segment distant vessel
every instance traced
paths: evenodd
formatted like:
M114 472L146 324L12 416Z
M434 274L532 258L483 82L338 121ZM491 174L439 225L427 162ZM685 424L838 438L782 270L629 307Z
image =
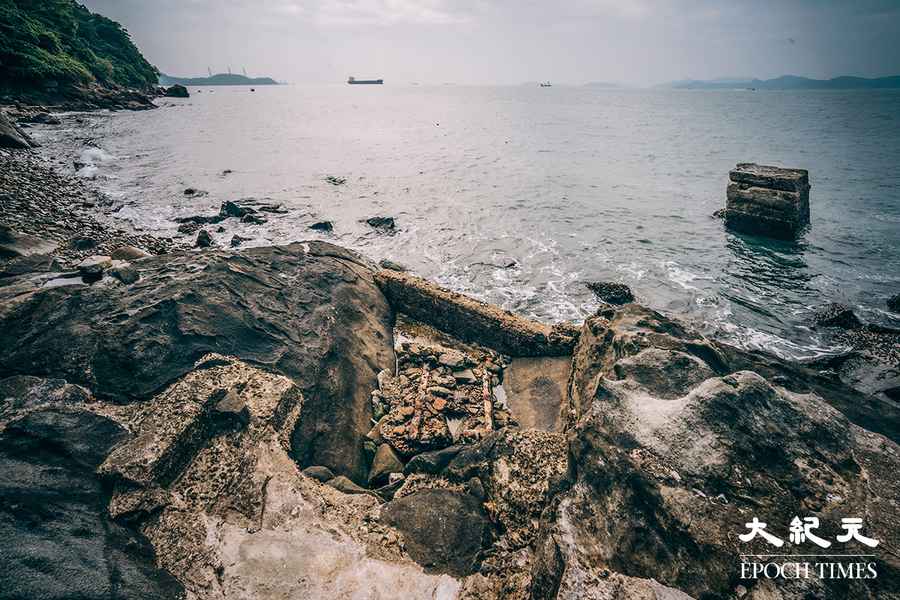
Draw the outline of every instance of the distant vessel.
M540 83L540 87L552 87L551 83L548 81L546 82L544 82Z
M381 85L385 82L383 79L365 80L358 80L354 77L350 76L347 83L353 85Z

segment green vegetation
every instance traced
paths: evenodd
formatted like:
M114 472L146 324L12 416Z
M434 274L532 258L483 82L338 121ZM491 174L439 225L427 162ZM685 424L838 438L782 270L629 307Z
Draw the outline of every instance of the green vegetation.
M12 88L62 88L85 85L94 82L107 86L145 88L157 84L158 70L147 62L132 42L127 31L114 21L93 13L73 0L0 0L0 86Z

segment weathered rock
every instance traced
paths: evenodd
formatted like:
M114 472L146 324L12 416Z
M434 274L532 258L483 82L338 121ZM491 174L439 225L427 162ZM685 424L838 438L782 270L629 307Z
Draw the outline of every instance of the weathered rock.
M322 222L317 222L309 226L310 229L320 231L329 232L333 231L334 227L332 221L320 221Z
M731 181L728 186L725 220L727 226L737 231L777 238L794 238L808 226L810 221L808 171L782 168L743 163L730 172Z
M126 431L108 418L90 412L83 407L37 408L10 422L0 434L0 534L7 542L0 546L0 595L9 598L50 599L55 598L77 598L103 600L111 598L151 598L160 600L185 597L183 587L172 577L155 566L152 549L143 538L109 519L106 510L108 495L93 471L111 448L128 436ZM24 398L7 384L0 406L28 407L41 400L54 403L74 389L61 383L31 381L18 389L27 391Z
M632 291L627 285L613 282L590 282L585 285L595 296L600 301L608 304L617 305L627 304L635 301Z
M214 243L211 235L205 229L201 229L198 233L194 246L198 248L207 248L213 246Z
M379 445L375 455L369 475L369 482L370 486L376 486L382 483L386 483L389 475L393 473L403 473L404 467L402 462L388 443Z
M379 266L384 269L400 272L408 272L409 270L406 266L391 260L387 259L383 259L379 262Z
M570 491L564 494L542 529L537 577L545 589L566 590L567 597L596 597L577 593L594 588L604 569L632 577L647 577L696 597L728 597L736 593L741 553L772 553L772 548L759 540L743 544L737 537L753 517L769 524L768 531L786 540L792 516L815 516L822 522L818 534L833 541L845 516L863 517L867 530L882 542L874 549L877 580L778 580L741 582L761 592L770 585L772 597L798 599L813 596L852 598L890 597L896 590L900 561L884 549L897 545L900 510L892 500L899 491L895 473L900 466L900 449L894 441L856 426L818 394L830 389L807 375L804 391L789 391L773 374L773 359L757 353L737 354L649 310L630 305L588 320L580 339L571 386L571 449L577 475ZM864 406L869 400L857 392L855 400Z
M461 576L470 574L477 569L480 554L489 534L489 522L478 500L470 495L442 489L430 489L392 500L381 508L381 518L385 523L394 527L403 534L406 549L410 556L429 571Z
M23 131L10 121L4 113L0 110L0 148L25 149L29 149L36 146L35 142L28 137Z
M121 246L115 249L110 255L114 260L120 260L131 261L138 260L149 257L150 254L140 249L133 246L129 246Z
M177 98L189 98L190 96L188 89L184 85L176 84L166 89L165 95L168 97Z
M561 416L566 405L568 381L571 369L571 359L567 357L514 358L504 373L504 388L506 392L506 402L521 427L549 431L561 431L563 423Z
M392 231L396 228L394 217L389 217L377 216L365 220L365 223L374 228L387 231Z
M18 294L16 302L6 304L0 316L0 370L15 374L27 366L29 373L67 379L92 388L98 396L124 402L146 399L192 370L200 357L220 349L294 379L306 398L306 415L292 450L302 465L321 464L363 483L369 473L361 442L370 428L371 410L370 396L378 371L394 364L392 344L392 313L367 267L352 253L322 242L308 242L282 247L250 249L238 255L226 252L184 252L145 259L132 264L142 278L132 286L42 288Z
M40 112L23 119L20 122L36 124L57 125L61 125L61 120L56 116L46 112Z
M335 477L334 473L329 468L322 466L311 466L306 468L302 472L303 474L322 483L326 483Z
M58 244L50 240L43 239L39 237L17 232L5 226L0 226L0 258L12 259L13 258L37 255L46 255L51 254L58 248Z
M80 386L70 384L63 380L55 379L45 379L28 376L15 376L0 380L0 424L14 415L32 408L47 406L79 407L92 400L89 391Z
M34 255L22 256L11 259L0 267L0 277L11 277L31 273L56 272L61 271L63 267L59 261L51 255L43 254L32 254Z
M896 294L888 299L886 302L886 305L889 310L896 313L900 313L900 294Z
M813 319L814 323L818 326L829 327L833 327L845 329L853 329L861 327L863 325L850 307L837 303L829 303L819 308L814 312Z
M476 342L513 356L553 356L570 354L577 340L578 332L572 328L563 326L553 327L525 319L498 308L457 293L446 290L429 282L407 274L388 270L380 270L376 276L377 282L396 310L467 342Z
M87 258L77 265L77 269L85 278L94 279L99 279L107 269L113 266L113 259L109 256L95 255Z
M125 261L113 260L111 266L107 269L106 273L117 279L124 284L129 285L137 282L140 278L140 274L135 268Z

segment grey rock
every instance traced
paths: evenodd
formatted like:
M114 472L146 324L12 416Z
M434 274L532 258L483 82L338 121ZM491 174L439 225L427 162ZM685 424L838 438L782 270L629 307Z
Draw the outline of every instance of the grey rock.
M0 225L0 258L12 259L10 258L52 254L58 247L58 243L35 236L17 232L6 226Z
M113 266L113 261L110 256L98 255L94 255L85 259L77 265L77 269L86 278L95 279L99 279L107 269Z
M9 120L2 110L0 110L0 148L23 149L29 149L38 145L32 140L19 128Z
M381 521L402 532L407 553L428 571L446 573L456 576L464 576L475 572L478 566L481 552L489 536L489 521L479 501L471 495L443 489L429 489L396 499L384 505L381 510Z
M891 311L895 313L900 313L900 294L896 294L888 299L886 302L887 308Z
M106 273L115 278L125 285L130 285L137 282L140 278L140 275L137 269L136 269L127 262L114 260L112 265L108 269Z
M585 285L595 296L600 301L608 304L617 305L621 305L633 302L635 299L631 290L627 285L613 282L588 282Z
M242 243L251 239L237 235L233 235L230 241L230 245L232 248L239 247Z
M814 324L818 326L839 328L844 329L856 329L863 325L850 307L837 303L829 303L815 310L813 317Z
M364 222L373 228L386 231L393 231L396 226L395 221L393 217L388 217L378 216L366 219Z
M173 98L189 98L190 96L188 89L184 85L176 84L166 89L165 96Z
M725 212L725 223L729 228L739 232L776 238L794 239L810 224L809 190L808 173L803 170L781 168L742 163L731 171L727 192L727 200Z
M320 221L322 222L317 222L309 226L310 229L318 231L331 232L334 228L332 221Z
M11 422L0 435L0 535L6 540L16 540L0 546L0 590L3 597L32 599L75 598L102 600L113 598L150 598L160 600L185 597L183 588L172 576L156 567L153 550L144 538L111 520L107 514L108 494L93 472L111 448L128 437L127 431L109 419L80 408L39 408Z
M325 484L345 494L373 494L371 491L358 485L348 478L344 476L337 476L330 480Z
M207 248L213 246L214 243L211 235L205 229L201 229L198 233L194 246L198 248Z
M410 270L406 266L388 259L382 259L379 263L379 267L386 269L398 272L406 272Z
M45 254L32 254L34 255L22 256L11 259L0 267L0 277L9 277L32 273L58 272L62 270L62 265L54 256Z

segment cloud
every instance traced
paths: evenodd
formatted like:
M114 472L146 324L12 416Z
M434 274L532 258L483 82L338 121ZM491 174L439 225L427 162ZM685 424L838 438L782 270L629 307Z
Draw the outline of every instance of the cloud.
M321 0L315 12L315 22L325 25L349 25L388 26L398 24L449 24L465 22L469 19L465 13L451 10L443 0Z

